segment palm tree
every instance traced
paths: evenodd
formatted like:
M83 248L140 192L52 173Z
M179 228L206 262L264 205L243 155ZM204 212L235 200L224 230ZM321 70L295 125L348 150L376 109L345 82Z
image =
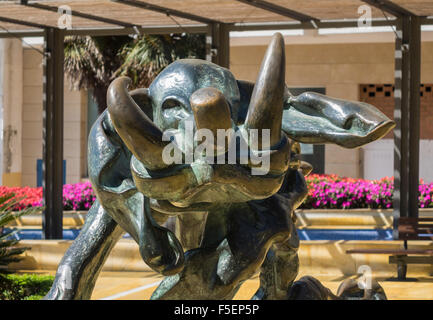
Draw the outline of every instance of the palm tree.
M132 79L134 87L147 87L162 69L175 60L183 58L205 58L205 35L177 34L169 35L144 35L134 38L127 36L82 37L74 36L65 38L65 71L74 89L91 89L100 114L106 107L106 92L111 81L116 77L122 75L128 76Z

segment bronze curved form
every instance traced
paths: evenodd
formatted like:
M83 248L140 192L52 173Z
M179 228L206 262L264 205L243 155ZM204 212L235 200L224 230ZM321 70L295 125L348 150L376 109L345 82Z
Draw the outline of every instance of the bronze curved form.
M374 107L365 103L346 101L312 93L292 96L285 85L285 58L283 37L277 32L266 51L256 83L236 80L230 71L207 61L186 59L176 61L161 72L148 89L128 90L129 78L114 79L107 92L108 108L94 124L89 137L89 174L97 199L90 210L82 231L62 259L53 286L45 299L90 299L96 279L109 253L119 238L126 232L137 242L143 259L153 270L167 276L153 294L152 299L230 299L235 295L241 283L260 271L260 287L253 299L285 299L297 296L291 288L297 274L299 241L294 223L294 211L306 197L307 189L304 177L312 170L311 165L298 159L299 143L334 143L348 148L357 147L384 136L395 124ZM231 129L233 134L225 137L227 144L245 152L230 157L230 149L209 145L216 152L214 158L193 158L191 162L185 161L192 156L189 150L197 143L187 135L190 129L196 132L200 129L208 129L213 134L219 130ZM177 216L180 224L180 240L169 230L161 226L170 216ZM268 131L270 144L266 147L263 138L255 145L247 137L256 130ZM260 166L251 155L269 157L269 169L258 174L251 173ZM168 146L172 147L169 154L178 155L180 162L168 163L163 159ZM164 138L165 132L171 132L171 141Z

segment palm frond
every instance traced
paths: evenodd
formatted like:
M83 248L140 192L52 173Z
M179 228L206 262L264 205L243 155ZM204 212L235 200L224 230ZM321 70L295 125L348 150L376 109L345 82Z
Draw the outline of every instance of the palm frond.
M148 87L157 75L168 65L178 59L189 58L203 58L205 55L205 40L204 36L196 35L183 35L174 34L170 35L143 35L130 45L125 47L119 54L123 57L123 63L114 74L113 77L124 75L132 78L134 87Z
M16 197L12 194L0 197L0 266L3 266L0 270L2 273L6 270L4 266L7 266L9 263L16 262L20 261L22 258L18 256L30 248L26 247L17 247L18 240L10 238L18 231L16 230L5 230L4 227L5 226L12 221L24 215L38 211L41 208L33 207L28 208L18 211L13 211L13 209L23 198Z
M18 230L10 230L12 231L3 232L0 236L0 248L5 247L11 246L15 245L18 241L19 240L13 240L9 239L9 240L7 239L11 237L18 232L16 231Z
M2 214L0 210L0 226L3 226L14 220L15 220L24 215L25 215L40 211L40 207L32 207L17 211L11 211Z
M7 265L8 261L14 260L13 261L13 262L17 262L21 260L23 258L17 256L21 254L27 250L32 249L28 247L13 247L11 248L1 248L0 251L0 265Z
M65 60L64 69L70 81L72 87L76 89L93 89L93 96L98 105L100 113L106 108L106 91L110 83L114 78L122 75L129 76L133 81L133 87L148 87L153 80L163 68L177 59L188 58L205 58L205 35L171 34L169 35L143 35L135 39L128 37L84 37L74 36L65 38Z

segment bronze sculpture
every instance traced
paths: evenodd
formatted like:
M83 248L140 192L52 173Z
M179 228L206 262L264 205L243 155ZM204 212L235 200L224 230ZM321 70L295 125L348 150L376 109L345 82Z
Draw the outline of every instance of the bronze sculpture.
M89 176L98 199L89 211L84 227L61 261L54 284L45 299L89 299L98 275L109 253L125 231L139 244L140 253L145 263L166 277L152 295L152 299L231 299L242 283L260 270L260 286L253 299L287 299L298 270L297 250L299 246L293 212L307 196L307 189L304 177L311 169L297 158L297 141L308 143L334 143L347 148L358 147L382 137L394 127L394 123L374 107L365 103L340 100L313 93L292 96L285 85L285 58L283 37L278 32L273 38L264 57L256 83L236 80L229 70L206 61L187 59L174 62L161 72L148 89L127 90L129 79L124 77L114 80L107 93L108 109L96 120L89 137ZM187 136L187 120L193 123L193 130L206 129L215 134L219 129L231 130L238 135L224 137L224 141L240 150L242 145L247 145L246 160L236 153L234 161L230 162L228 149L214 144L215 161L200 157L188 163L189 147L196 147ZM169 230L161 226L171 215L179 218L181 241ZM247 137L255 130L269 130L269 147L260 139L254 144ZM267 171L252 174L253 170L260 170L252 155L267 156L269 161ZM167 164L163 159L170 144L170 153L178 162ZM192 224L201 227L201 232L194 234L188 230ZM171 140L163 139L166 131L171 131Z

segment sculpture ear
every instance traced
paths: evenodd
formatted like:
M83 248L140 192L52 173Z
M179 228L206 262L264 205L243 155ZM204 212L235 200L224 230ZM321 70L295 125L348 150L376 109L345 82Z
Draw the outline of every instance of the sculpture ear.
M376 108L369 104L361 102L338 99L316 93L306 92L298 96L287 95L283 116L282 128L290 138L299 142L312 144L333 143L346 148L356 148L381 138L394 128L395 123Z
M381 138L394 128L395 123L373 106L364 102L351 101L333 98L316 93L306 92L298 96L292 96L286 87L284 102L285 101L282 124L282 130L293 140L304 143L313 144L333 143L346 148L356 148ZM240 96L240 108L239 112L238 123L244 123L254 87L254 83L249 81L237 80Z
M130 91L129 93L135 102L146 115L149 119L153 121L153 114L152 101L147 88L140 88Z

